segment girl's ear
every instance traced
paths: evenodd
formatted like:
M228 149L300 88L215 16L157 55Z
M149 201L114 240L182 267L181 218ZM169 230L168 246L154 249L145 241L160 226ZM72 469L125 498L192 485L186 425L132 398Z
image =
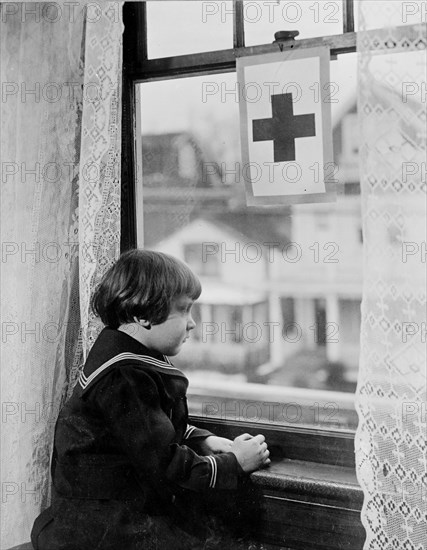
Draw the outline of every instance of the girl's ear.
M149 330L151 329L151 323L147 320L143 319L139 319L136 317L134 317L134 321L141 326L146 329Z

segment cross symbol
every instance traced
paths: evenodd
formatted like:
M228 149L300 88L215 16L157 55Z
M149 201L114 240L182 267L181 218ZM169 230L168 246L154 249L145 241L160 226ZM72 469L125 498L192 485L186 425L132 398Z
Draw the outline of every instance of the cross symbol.
M274 162L295 161L295 138L315 136L315 118L314 114L299 115L293 115L292 93L286 93L284 94L276 94L271 96L272 104L272 118L253 120L253 141L273 141L274 149Z

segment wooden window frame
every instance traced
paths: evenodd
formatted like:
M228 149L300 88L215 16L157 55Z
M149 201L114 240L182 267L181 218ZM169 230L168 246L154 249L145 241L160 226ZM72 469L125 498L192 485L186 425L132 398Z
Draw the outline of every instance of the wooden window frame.
M122 252L137 245L136 186L136 129L138 125L135 106L136 97L135 85L140 83L175 78L236 71L236 58L243 55L254 55L262 53L276 52L280 46L281 50L314 47L320 44L330 46L331 58L337 55L356 51L356 33L354 33L353 0L343 0L343 34L298 40L288 45L275 43L244 48L243 4L241 0L234 0L235 10L233 21L234 48L230 49L161 58L147 59L147 33L146 2L125 2L123 15L125 28L123 43L123 78L122 99L123 103L122 134L122 209L121 246ZM269 434L269 439L274 445L277 457L304 460L304 456L314 456L318 462L340 464L346 468L354 469L353 432L337 432L307 428L280 427L267 424L261 425L242 420L238 422L238 429L251 432L263 430ZM193 420L200 425L212 425L218 432L228 426L230 433L234 433L230 420L210 419L200 416ZM331 455L329 448L335 449Z
M265 542L282 547L305 550L320 549L362 548L365 533L359 520L363 497L355 475L354 432L265 424L255 422L226 420L198 416L190 418L193 424L208 429L221 436L232 438L245 431L251 434L264 433L271 451L273 469L252 473L251 480L263 499L267 520L260 537ZM136 84L150 81L235 71L237 57L301 48L310 48L322 45L329 46L332 58L340 54L355 52L357 35L354 31L354 0L343 0L343 34L298 40L292 43L270 44L245 47L242 0L234 0L233 49L152 59L147 58L147 30L145 2L125 2L123 12L125 29L123 43L122 140L121 251L137 247L137 198L136 140L138 124L136 109ZM321 526L328 523L333 525L331 534ZM402 32L407 33L407 27L401 26ZM396 47L387 43L388 50Z

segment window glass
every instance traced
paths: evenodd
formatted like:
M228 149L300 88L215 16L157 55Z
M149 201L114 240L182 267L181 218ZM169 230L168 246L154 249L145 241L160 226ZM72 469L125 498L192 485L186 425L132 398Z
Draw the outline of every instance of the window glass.
M226 419L255 420L280 424L354 429L357 424L353 394L359 346L362 246L360 235L360 204L355 145L348 146L348 129L356 114L356 54L346 54L331 63L331 81L336 83L336 103L332 103L334 151L338 182L337 203L296 205L292 207L247 208L245 200L240 151L238 100L235 73L175 79L140 84L142 143L144 246L172 254L188 262L201 279L203 292L195 308L198 328L174 361L190 378L189 401L190 413ZM277 243L268 248L264 243Z
M148 1L146 5L147 21L147 50L149 59L196 53L201 52L233 48L233 3L229 1L211 1L207 2L171 1L161 0L163 1Z
M218 277L220 274L220 261L215 255L204 253L203 247L203 243L199 242L193 243L185 243L183 247L184 257L185 262L199 275L204 276Z
M298 30L300 34L297 39L304 39L326 35L341 34L343 30L342 0L327 0L281 1L271 0L262 2L252 1L244 1L243 10L245 34L245 45L249 46L270 43L274 40L275 32L283 30Z
M201 337L201 308L200 303L195 303L193 304L192 309L192 317L195 322L196 325L192 333L192 338L197 341L199 341Z

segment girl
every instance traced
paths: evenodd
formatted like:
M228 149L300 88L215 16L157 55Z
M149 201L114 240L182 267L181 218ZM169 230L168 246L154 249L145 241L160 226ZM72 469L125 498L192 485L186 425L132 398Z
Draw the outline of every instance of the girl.
M200 282L185 264L168 255L142 250L133 250L123 254L102 280L93 297L92 307L106 326L94 343L73 394L62 410L56 424L52 464L53 492L52 505L36 519L32 533L33 546L39 550L110 550L204 548L209 534L205 520L194 515L194 507L190 506L191 494L237 489L239 478L271 462L263 435L254 437L244 434L231 441L189 425L186 398L188 381L184 374L173 366L168 357L177 354L195 326L191 313L191 306L201 293Z

